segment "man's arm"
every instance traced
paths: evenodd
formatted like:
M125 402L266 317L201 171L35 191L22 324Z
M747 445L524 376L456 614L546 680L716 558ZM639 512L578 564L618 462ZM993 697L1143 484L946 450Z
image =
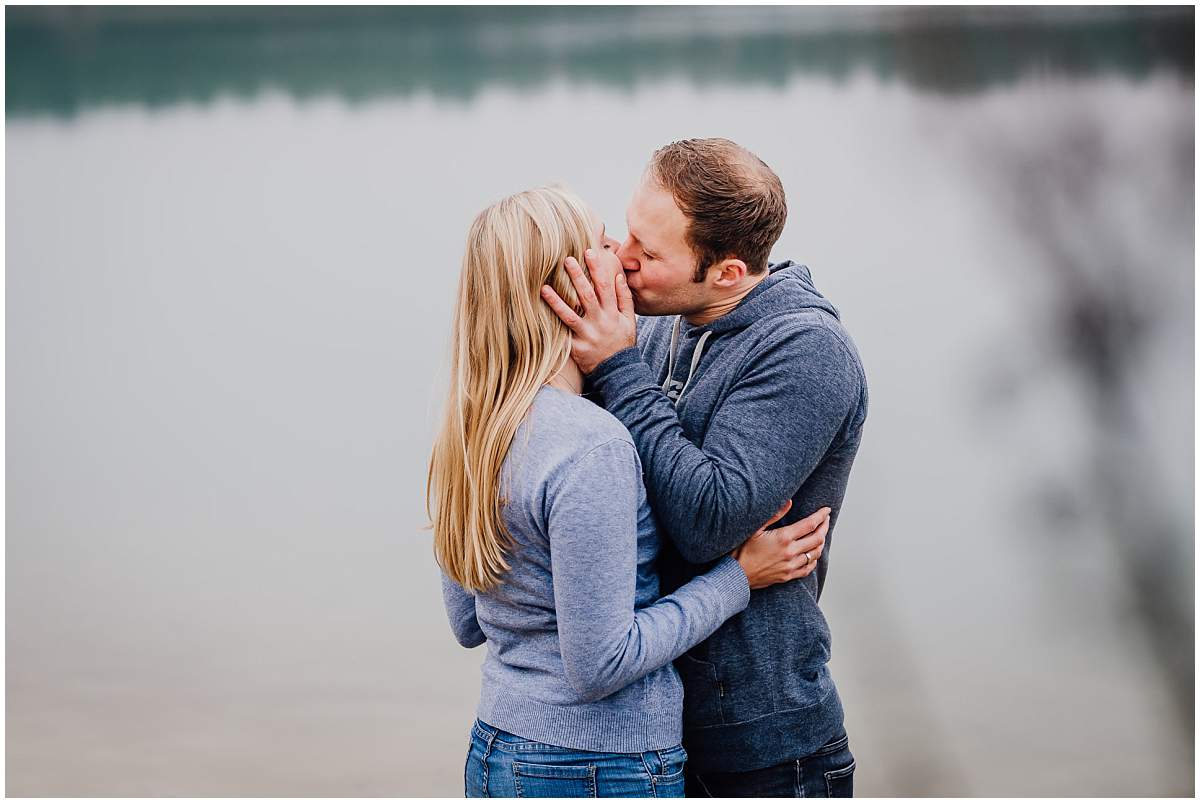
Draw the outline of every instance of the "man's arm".
M620 351L596 367L589 377L603 397L606 409L624 423L632 433L645 471L646 486L658 519L686 561L702 564L729 552L765 522L808 478L858 405L860 378L847 350L837 335L823 326L783 323L767 349L752 355L731 392L714 413L701 445L694 444L685 437L673 403L660 389L636 347Z
M844 344L832 331L819 326L775 332L774 346L756 354L733 391L714 414L701 447L691 443L683 433L673 404L661 391L636 346L636 319L633 300L622 271L607 277L588 252L589 282L573 257L564 262L585 312L581 317L548 286L542 288L543 299L572 332L572 357L594 387L605 397L605 407L631 430L645 473L647 490L659 521L686 560L699 563L715 559L741 543L803 484L857 405L861 380Z

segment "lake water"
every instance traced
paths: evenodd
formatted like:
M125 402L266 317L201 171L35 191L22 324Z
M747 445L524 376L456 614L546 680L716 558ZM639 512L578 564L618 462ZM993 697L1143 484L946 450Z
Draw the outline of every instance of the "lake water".
M903 37L892 19L645 11L639 18L558 16L337 28L253 39L174 22L160 63L153 27L127 41L91 17L58 19L46 40L9 30L7 149L7 792L13 796L458 795L482 652L459 649L445 626L423 505L426 462L444 386L452 299L466 227L479 208L514 190L556 180L575 188L620 233L629 194L654 147L686 136L725 135L753 149L783 178L790 220L774 256L805 261L857 340L871 384L871 412L841 519L823 604L834 635L834 675L845 701L860 795L1191 795L1194 562L1194 92L1189 43L1185 65L1132 45L1092 58L1080 21L1015 38L1027 55L1009 58L992 24ZM1193 26L1191 8L1152 28L1168 45ZM757 54L762 43L800 42L780 64ZM1103 23L1100 41L1122 43L1122 25ZM453 71L439 42L471 57Z

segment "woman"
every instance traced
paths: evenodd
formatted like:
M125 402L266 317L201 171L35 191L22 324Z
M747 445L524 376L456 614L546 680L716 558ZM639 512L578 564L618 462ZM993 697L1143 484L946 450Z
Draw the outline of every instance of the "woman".
M431 458L429 481L436 556L443 572L444 599L455 636L466 647L489 643L465 775L468 797L682 796L685 753L681 745L682 685L670 662L701 641L749 603L749 590L807 574L823 547L827 510L812 516L813 534L785 549L772 538L755 538L662 600L654 565L660 542L642 483L640 461L628 431L612 416L581 396L583 377L570 358L570 334L538 296L543 283L551 285L567 303L578 303L563 264L571 256L582 264L585 248L597 250L602 268L620 279L615 241L605 237L599 220L576 196L560 188L538 188L504 199L480 213L469 232L454 321L451 385L444 423ZM803 570L793 558L797 547L814 555Z

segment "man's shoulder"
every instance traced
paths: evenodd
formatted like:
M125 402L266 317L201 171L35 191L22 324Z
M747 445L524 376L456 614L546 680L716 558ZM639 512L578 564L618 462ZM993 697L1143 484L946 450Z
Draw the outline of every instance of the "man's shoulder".
M743 331L750 339L751 360L766 353L787 353L802 361L821 361L835 355L852 365L861 366L861 359L856 345L848 330L838 318L814 307L776 312L759 320Z
M745 331L749 335L755 329L753 339L748 340L745 350L740 352L740 360L734 382L767 383L781 393L790 393L799 387L821 386L830 405L837 407L859 408L865 405L867 397L867 375L855 343L838 318L812 309L792 311L765 319Z

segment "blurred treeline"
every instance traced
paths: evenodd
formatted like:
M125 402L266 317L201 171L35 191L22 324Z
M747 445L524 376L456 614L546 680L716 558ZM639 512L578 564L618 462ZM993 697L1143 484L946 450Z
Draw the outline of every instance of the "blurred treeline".
M929 91L957 93L1015 81L1035 70L1067 76L1110 72L1142 76L1164 66L1193 75L1194 19L1191 7L1057 7L807 8L801 15L786 7L228 7L11 7L6 7L7 114L49 113L64 116L100 104L143 103L154 107L181 101L209 101L221 93L249 97L266 88L280 88L299 98L333 93L350 101L423 92L466 100L489 84L536 87L558 77L630 88L644 77L682 77L700 84L781 84L798 72L841 78L863 68L884 80L897 79Z

